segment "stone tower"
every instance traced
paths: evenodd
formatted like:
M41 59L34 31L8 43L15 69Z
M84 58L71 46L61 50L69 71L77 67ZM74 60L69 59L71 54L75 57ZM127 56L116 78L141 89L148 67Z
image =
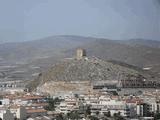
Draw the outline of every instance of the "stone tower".
M80 48L78 48L76 52L77 57L76 55L77 60L78 59L81 59L86 56L86 51L84 49Z

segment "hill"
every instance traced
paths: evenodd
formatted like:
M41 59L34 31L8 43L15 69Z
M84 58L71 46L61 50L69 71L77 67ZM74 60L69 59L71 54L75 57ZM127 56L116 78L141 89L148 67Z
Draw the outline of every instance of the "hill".
M119 41L119 43L121 43L132 46L145 46L155 48L160 48L160 41L152 40L138 39L131 39L129 40Z
M70 57L73 57L75 53L74 52L76 48L80 47L86 49L88 56L94 56L99 58L105 61L108 60L113 61L117 61L118 63L122 63L134 66L141 69L147 67L152 68L148 72L154 74L152 75L160 78L160 50L158 41L148 40L137 39L131 40L122 40L120 41L88 37L63 35L61 36L53 36L45 38L38 40L30 41L19 43L12 43L0 44L0 73L4 73L5 77L1 77L1 79L6 80L10 79L11 80L26 80L34 79L39 73L44 71L53 64L57 63L59 60Z
M36 59L48 57L57 56L63 56L64 58L64 52L65 50L73 48L83 44L89 41L91 41L95 39L93 38L84 37L78 36L53 36L45 38L39 40L27 41L28 42L10 43L0 44L0 58L2 58L7 61L28 61L28 60L32 61Z
M140 75L147 79L151 79L151 76L143 71L139 69L139 70L119 65L115 63L107 61L104 61L100 59L96 58L87 58L81 59L69 58L71 59L66 59L54 65L46 71L40 74L38 78L31 82L28 86L31 89L35 89L38 85L40 90L41 86L44 86L41 88L46 89L49 87L44 83L48 83L50 84L54 81L60 82L61 81L69 81L67 82L74 81L80 82L85 81L91 81L91 83L95 83L101 81L107 81L111 82L112 81L116 81L116 82L120 79L124 79L122 80L128 79L129 76L132 76L133 79L138 79ZM51 87L50 85L49 89Z
M96 40L98 41L91 42L82 46L82 48L86 49L88 51L87 53L91 56L95 56L106 59L111 59L124 62L129 64L137 66L142 67L149 65L153 65L154 63L158 63L158 62L160 59L160 49L156 48L154 48L146 46L133 46L120 43L114 42L116 41L106 40Z

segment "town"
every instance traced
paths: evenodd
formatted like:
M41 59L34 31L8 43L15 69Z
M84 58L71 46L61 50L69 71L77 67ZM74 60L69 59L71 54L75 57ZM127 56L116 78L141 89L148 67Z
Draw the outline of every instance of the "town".
M132 78L126 79L110 80L88 81L61 81L47 81L41 85L37 86L36 90L31 90L28 88L23 86L23 81L3 82L1 83L0 106L0 119L5 120L156 120L160 119L160 95L159 82L153 81L145 81L143 76L138 76L138 79ZM103 64L97 58L91 59L86 57L86 50L78 48L76 52L76 58L71 58L78 62L84 61L84 60L90 63L92 62L98 64Z
M144 91L140 91L136 94L126 94L122 95L121 90L114 88L106 88L100 89L95 89L91 91L87 91L83 94L78 94L70 93L59 96L50 96L46 94L41 94L34 92L31 93L27 92L19 92L15 91L1 96L0 101L0 118L3 120L70 120L126 120L132 120L130 119L137 120L156 120L160 119L160 93L158 89L156 90Z
M160 0L0 0L0 120L160 120L160 13Z

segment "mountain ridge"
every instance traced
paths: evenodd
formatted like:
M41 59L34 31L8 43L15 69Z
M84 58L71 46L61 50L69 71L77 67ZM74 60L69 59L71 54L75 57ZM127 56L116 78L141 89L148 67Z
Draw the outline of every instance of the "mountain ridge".
M135 66L142 69L146 67L152 68L147 72L152 72L155 76L160 78L160 48L158 48L153 44L153 47L147 45L152 45L147 39L145 42L139 42L141 41L136 39L136 45L131 42L123 41L112 40L101 38L84 37L80 36L69 36L71 35L65 36L53 36L38 40L20 43L7 43L2 45L1 43L0 48L0 60L2 67L5 62L7 66L8 65L19 66L14 70L21 71L28 71L29 75L32 70L34 75L36 70L36 74L47 69L51 65L58 62L60 60L66 58L72 57L75 55L75 51L77 47L83 48L87 50L87 55L90 56L94 56L99 58L103 60L109 60L116 61L134 66ZM6 70L1 72L5 72L7 74L11 74L10 71L14 69L10 68ZM34 70L31 69L30 66L35 66L39 68L40 69ZM157 43L157 42L155 44L159 45ZM34 77L30 77L28 78L32 78Z

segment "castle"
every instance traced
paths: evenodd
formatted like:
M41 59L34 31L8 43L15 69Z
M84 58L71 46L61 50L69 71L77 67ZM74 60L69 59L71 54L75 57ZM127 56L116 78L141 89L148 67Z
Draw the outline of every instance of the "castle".
M86 57L86 51L84 49L80 48L79 47L76 51L76 57L77 59L81 59L85 57Z

